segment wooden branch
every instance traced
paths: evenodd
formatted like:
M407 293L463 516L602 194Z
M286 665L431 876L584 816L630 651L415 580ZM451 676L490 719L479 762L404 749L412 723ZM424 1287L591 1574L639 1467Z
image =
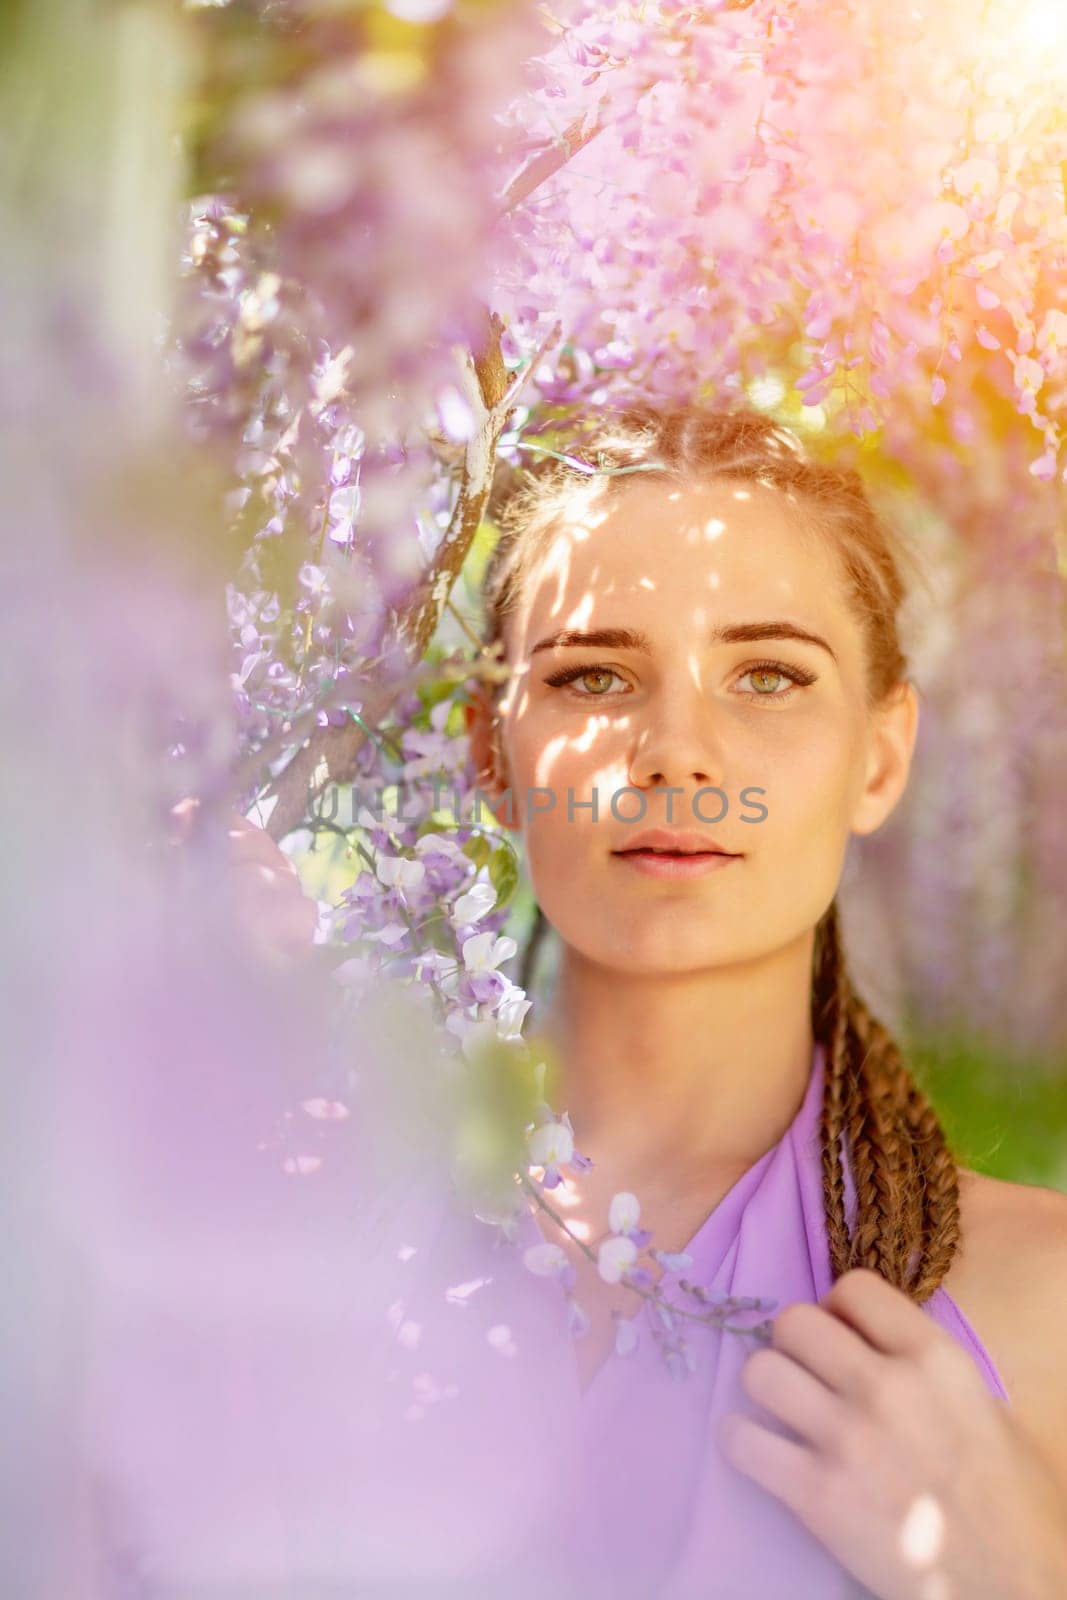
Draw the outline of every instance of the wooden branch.
M500 197L499 216L505 215L529 197L538 187L562 168L607 125L605 114L611 96L604 96L599 103L570 124L560 138L546 145L522 165L505 187Z
M517 397L529 375L562 334L556 322L524 369L510 375L503 361L501 342L504 326L498 314L486 311L488 332L481 352L461 351L461 382L477 425L464 447L456 505L429 572L406 612L396 619L396 631L413 669L397 683L366 686L350 680L328 698L335 704L362 697L361 719L371 727L382 721L401 692L417 679L421 663L485 511L493 480L497 445ZM352 782L358 774L357 758L367 734L354 720L340 727L318 727L316 717L320 704L272 742L284 749L307 729L307 738L266 790L264 798L277 797L266 830L278 841L303 823L310 800L330 782ZM259 751L250 759L261 773L269 754ZM238 793L248 786L247 763L244 783L234 784Z
M493 481L497 445L517 396L527 378L561 336L561 324L555 323L523 370L509 376L499 348L504 326L496 313L489 313L490 336L482 356L462 355L461 381L466 398L477 422L474 431L466 444L458 493L449 526L435 554L432 571L402 623L401 633L415 658L425 653L485 511Z

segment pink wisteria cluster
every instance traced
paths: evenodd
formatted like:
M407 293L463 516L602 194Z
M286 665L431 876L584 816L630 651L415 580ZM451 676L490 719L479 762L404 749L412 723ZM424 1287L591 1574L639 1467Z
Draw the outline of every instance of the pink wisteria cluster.
M588 4L560 7L557 42L539 58L545 87L512 107L524 133L549 141L567 126L596 130L528 203L511 207L508 224L520 251L515 271L495 284L494 302L517 338L532 337L540 319L560 316L581 359L547 381L546 398L597 404L621 385L677 397L704 386L725 392L771 376L861 438L904 412L922 443L929 410L968 397L975 371L1036 430L1030 469L1041 480L1062 474L1067 327L1062 270L1067 235L1063 167L1067 152L1057 6L1040 1L898 6L881 0L738 6L715 0L703 6L610 7Z

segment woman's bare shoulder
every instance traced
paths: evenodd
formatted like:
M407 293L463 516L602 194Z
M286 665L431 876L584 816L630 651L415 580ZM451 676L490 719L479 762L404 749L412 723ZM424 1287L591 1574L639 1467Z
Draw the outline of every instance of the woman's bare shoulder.
M1009 1230L1035 1225L1055 1231L1067 1218L1067 1193L1051 1187L999 1179L964 1167L958 1168L961 1215L974 1228L993 1238L1005 1238Z
M945 1285L967 1311L962 1297L1006 1325L1015 1325L1026 1306L1037 1316L1042 1306L1051 1303L1062 1316L1067 1288L1067 1194L1053 1188L998 1179L961 1167L959 1171L961 1239Z
M1013 1410L1042 1443L1067 1481L1067 1364L1064 1360L1064 1330L1067 1325L1067 1194L1053 1188L1007 1181L959 1168L961 1240L944 1286L973 1326L1003 1378Z

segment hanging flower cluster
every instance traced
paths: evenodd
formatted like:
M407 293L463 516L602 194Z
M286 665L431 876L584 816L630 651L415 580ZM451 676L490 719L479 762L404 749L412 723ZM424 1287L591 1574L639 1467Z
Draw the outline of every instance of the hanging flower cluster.
M972 411L975 372L1039 434L1029 471L1040 480L1063 475L1066 310L1062 273L1066 234L1061 66L1054 50L1060 11L1045 0L990 0L977 20L970 6L898 6L875 0L788 7L719 3L703 6L563 7L558 38L538 59L542 92L516 100L511 111L526 134L550 144L569 126L575 151L528 208L516 198L507 217L520 254L514 272L497 281L495 302L517 342L532 338L540 317L562 317L576 357L546 388L551 401L594 405L619 385L666 396L737 389L741 374L770 378L775 396L778 342L802 406L840 421L861 439L903 413L915 441L905 460L927 444L930 408L959 404ZM956 454L944 470L958 475L967 461Z

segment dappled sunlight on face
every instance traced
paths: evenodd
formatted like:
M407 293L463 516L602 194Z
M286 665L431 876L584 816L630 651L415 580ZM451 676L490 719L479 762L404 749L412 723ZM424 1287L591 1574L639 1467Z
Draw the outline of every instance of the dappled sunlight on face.
M501 706L505 768L538 902L563 939L593 959L629 970L678 972L759 955L811 928L835 892L865 771L867 714L860 624L846 605L832 545L800 522L778 491L720 480L700 485L634 484L609 501L582 502L553 534L530 574L504 633L513 674ZM739 858L724 869L683 880L646 877L616 854L644 827L687 829Z

